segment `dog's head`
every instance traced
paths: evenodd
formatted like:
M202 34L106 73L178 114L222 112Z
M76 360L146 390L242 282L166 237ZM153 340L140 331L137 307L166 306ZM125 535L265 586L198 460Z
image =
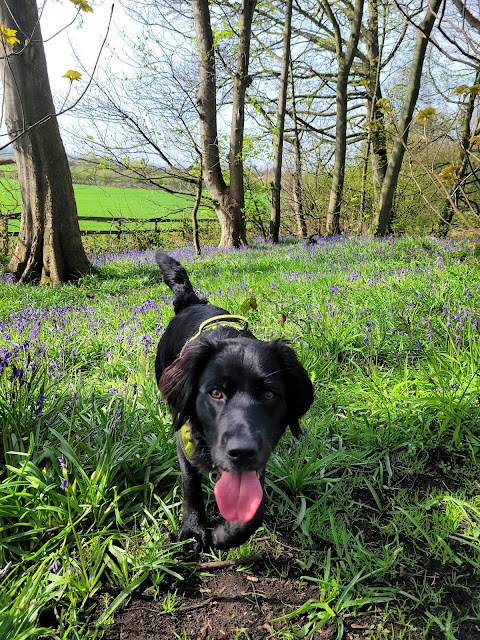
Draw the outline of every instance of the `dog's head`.
M159 381L159 387L173 412L175 429L179 429L184 423L189 422L194 430L198 430L209 447L213 464L221 469L244 470L262 470L280 437L288 426L297 438L300 434L299 419L307 410L313 401L313 388L307 373L300 364L293 350L280 340L267 343L247 338L218 341L206 334L188 345L181 357L177 358L163 373Z
M313 388L307 373L300 364L293 350L280 340L267 343L249 338L216 340L207 334L187 345L182 355L165 369L159 381L159 388L166 399L174 417L174 427L178 430L186 423L205 442L212 465L222 474L215 487L215 496L221 513L226 520L246 522L253 518L263 499L262 479L267 460L288 425L297 438L300 434L299 419L313 403Z

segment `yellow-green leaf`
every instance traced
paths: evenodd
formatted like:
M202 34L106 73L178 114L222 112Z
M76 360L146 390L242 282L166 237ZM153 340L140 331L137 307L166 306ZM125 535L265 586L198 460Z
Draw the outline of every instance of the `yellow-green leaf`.
M392 111L392 108L390 100L386 98L382 98L378 100L377 100L376 104L380 111L380 112L384 114Z
M74 70L68 70L62 77L70 80L71 83L78 80L82 77L82 73L79 72Z
M469 142L473 144L480 145L480 135L475 135L471 137L470 136Z
M11 44L15 44L20 43L19 39L16 37L17 31L0 25L0 32L1 38L4 43Z
M86 12L93 12L93 10L86 0L69 0L80 10Z
M451 185L455 183L458 178L458 175L456 169L453 165L447 165L441 169L438 175L439 178L443 183Z
M425 123L430 121L435 114L436 113L436 109L432 107L427 107L424 109L419 111L418 115L417 113L416 121L420 123Z
M251 309L257 309L257 301L255 297L252 296L248 298L241 304L241 309L242 313L246 313Z
M462 95L467 95L469 94L476 95L480 93L480 84L474 84L476 85L469 86L465 85L461 85L455 89L453 93L455 94Z

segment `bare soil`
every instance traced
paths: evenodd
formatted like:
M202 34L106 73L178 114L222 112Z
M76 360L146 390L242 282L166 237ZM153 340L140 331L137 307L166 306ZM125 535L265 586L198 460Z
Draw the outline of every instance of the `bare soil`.
M301 606L307 600L318 595L318 587L297 580L263 576L253 569L248 572L223 572L177 585L176 610L172 613L163 612L162 600L155 600L147 595L135 597L123 611L116 615L115 622L107 634L107 640L161 640L180 637L190 640L245 639L260 640L279 637L275 634L286 625L286 621L278 619ZM374 616L366 613L346 621L346 640L358 640L369 638L377 625ZM334 640L337 636L337 624L333 619L317 631L314 637L320 640ZM301 619L294 623L290 620L288 625L289 631L298 632L305 621ZM468 640L477 640L474 635Z
M227 639L264 640L278 638L277 632L285 627L295 634L299 632L306 619L283 621L278 619L301 606L310 598L318 596L318 587L293 578L265 577L253 566L248 572L228 570L200 578L195 577L172 586L177 589L175 609L172 613L165 613L161 598L156 600L147 593L136 595L123 610L117 611L114 624L110 627L106 636L106 640L166 640L178 638L185 640L212 640ZM377 615L367 612L345 620L344 640L368 640L373 637L396 637L395 633L401 630L390 625L383 629L381 622L381 611ZM480 640L480 622L464 622L455 636L456 640ZM337 622L332 620L315 633L314 639L323 640L335 640L337 636ZM413 628L405 637L414 640L420 637ZM291 635L292 639L301 636Z
M281 618L296 610L310 598L319 599L319 586L300 578L309 573L295 561L302 560L303 567L308 566L308 558L318 567L315 556L324 557L323 541L317 539L318 550L298 550L292 532L276 530L276 545L266 551L263 544L264 557L250 564L231 567L204 565L181 581L171 581L155 599L148 588L133 595L129 602L116 612L114 621L106 633L105 640L219 640L224 639L262 640L277 638L301 638L300 630L307 621L305 616L287 620ZM452 566L444 565L425 557L418 576L397 575L391 585L408 592L413 591L414 582L426 570L430 580L442 587L442 605L452 612L456 619L468 618L475 609L472 605L480 591L478 568L467 566L461 567L457 587L451 577ZM419 621L418 630L409 615L407 603L406 615L411 621L408 629L398 624L383 624L384 613L381 607L361 612L354 616L344 615L344 629L343 640L375 640L401 637L407 640L423 640L425 620ZM451 475L450 470L456 468L455 464L432 459L427 473L401 479L393 492L407 488L424 496L433 488L454 491L458 484L455 474ZM453 636L443 634L437 625L432 625L428 640L440 640L448 637L457 640L480 640L480 620L464 620ZM380 546L374 527L369 524L368 508L355 524L356 530L361 532L365 541ZM317 631L313 637L320 640L333 640L337 638L337 621L331 620ZM355 495L355 501L374 507L371 492L358 488ZM168 613L164 599L167 593L176 593L175 606ZM278 633L282 629L290 631L283 635ZM470 490L478 491L476 486Z
M298 607L317 592L314 586L300 584L295 580L255 575L256 571L244 572L224 571L216 575L177 584L177 596L175 612L169 614L162 612L162 602L143 597L132 600L127 608L118 615L107 636L109 640L156 640L179 637L191 640L205 640L209 638L250 638L261 639L268 638L285 623L271 621Z

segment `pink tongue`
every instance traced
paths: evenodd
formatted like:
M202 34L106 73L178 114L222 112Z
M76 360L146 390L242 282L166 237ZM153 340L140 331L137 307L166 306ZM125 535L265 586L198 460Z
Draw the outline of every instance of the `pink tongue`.
M245 523L251 520L257 511L261 503L263 495L263 491L256 471L233 472L229 471L221 471L221 476L215 485L214 490L215 496L220 513L222 517L229 521L237 521Z

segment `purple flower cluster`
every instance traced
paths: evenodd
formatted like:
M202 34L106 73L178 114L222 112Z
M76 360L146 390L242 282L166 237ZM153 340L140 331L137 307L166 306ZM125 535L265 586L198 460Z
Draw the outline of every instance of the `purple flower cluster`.
M199 295L208 297L221 306L236 310L250 293L258 299L259 331L267 337L272 337L272 329L264 326L270 303L281 306L289 319L284 328L287 337L293 337L316 322L335 333L340 326L350 326L348 333L358 332L359 339L370 350L376 349L382 335L398 350L407 349L416 356L422 348L438 346L446 337L458 345L464 342L466 332L478 332L477 303L479 280L465 281L461 286L463 301L459 307L458 284L452 308L446 303L440 315L435 309L439 298L448 299L453 285L448 280L448 265L455 264L456 254L468 252L465 244L458 241L430 241L424 245L405 239L373 240L359 237L317 238L311 243L288 240L278 248L257 238L252 246L241 250L205 248L200 258L195 258L192 247L169 252L184 263L199 261L202 271L213 274L208 282L213 291L199 291ZM127 294L104 294L101 300L39 308L30 303L0 320L0 376L5 370L9 381L18 386L24 385L31 376L36 363L43 363L49 379L57 382L77 371L92 375L112 391L122 389L129 374L141 361L152 362L157 341L172 313L170 292L166 290L153 296L150 290L144 298ZM154 251L105 254L91 260L108 274L108 265L120 261L128 261L141 272L144 264L150 270L154 265ZM272 275L263 280L258 278L256 269L248 266L258 260L272 259ZM40 418L45 409L45 393L42 387L35 399L35 415ZM216 279L223 269L228 270L230 284L219 287ZM394 300L386 307L381 304L384 299ZM110 307L105 315L105 296ZM129 295L136 301L125 303ZM376 322L369 322L374 313Z

